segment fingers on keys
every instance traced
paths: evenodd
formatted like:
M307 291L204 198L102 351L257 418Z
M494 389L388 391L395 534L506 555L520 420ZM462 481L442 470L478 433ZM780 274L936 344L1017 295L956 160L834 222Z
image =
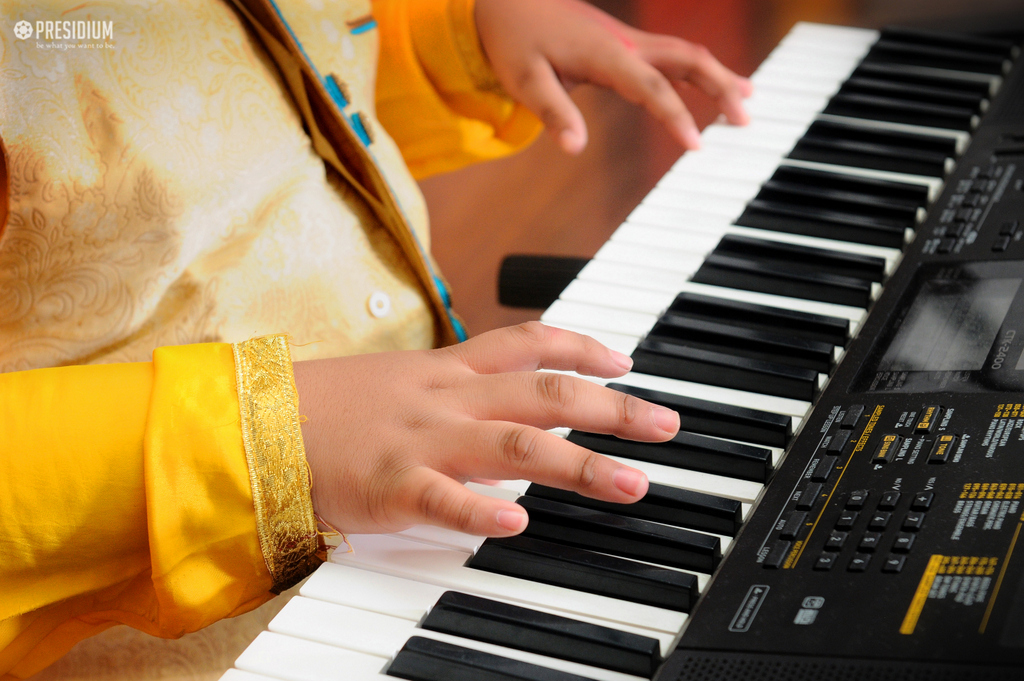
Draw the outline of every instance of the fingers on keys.
M446 352L452 354L478 374L492 374L504 372L535 371L539 369L574 371L582 374L609 378L623 375L631 368L632 362L628 357L605 347L591 337L547 326L538 322L528 322L517 326L499 329L486 333L466 342L447 348Z

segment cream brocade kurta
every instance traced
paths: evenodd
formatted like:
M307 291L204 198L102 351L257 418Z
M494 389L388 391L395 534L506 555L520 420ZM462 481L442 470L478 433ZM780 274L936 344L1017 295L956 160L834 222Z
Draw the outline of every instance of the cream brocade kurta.
M297 359L430 346L453 340L452 326L428 258L417 257L406 236L429 249L426 207L407 165L420 176L509 153L527 143L540 129L536 120L496 88L475 34L472 0L360 1L282 0L276 4L301 47L290 56L308 62L345 97L341 114L373 139L338 172L314 149L308 122L265 43L231 4L206 0L115 2L5 2L0 10L0 277L0 373L0 399L0 638L0 675L25 676L55 659L78 640L122 621L161 636L177 636L266 602L273 579L260 557L240 408L231 347L214 343L163 351L150 363L153 348L211 341L238 342L265 334L289 332ZM10 27L18 21L113 20L112 48L68 50L45 46L61 40L16 39ZM360 179L379 171L395 203L373 204ZM110 365L26 372L22 370L77 364Z
M0 32L0 135L8 155L10 215L0 241L0 371L81 363L146 360L157 346L216 340L234 341L284 330L293 337L296 359L436 345L441 336L437 317L400 246L356 190L317 155L278 69L231 4L198 0L124 4L47 1L4 3L5 28L18 20L113 20L113 49L67 50L41 48L37 39L16 40L8 29ZM536 131L536 121L501 96L478 90L485 62L467 55L466 40L476 47L475 32L457 24L471 14L472 2L420 2L409 17L404 2L377 3L376 14L382 28L358 32L358 21L372 12L366 1L284 0L277 5L320 75L335 74L349 96L346 116L359 115L374 139L368 148L425 252L430 249L425 203L395 143L376 119L377 42L388 41L383 58L384 119L421 173L450 169L471 160L499 156L527 142ZM373 294L386 295L388 314L374 317L369 306Z

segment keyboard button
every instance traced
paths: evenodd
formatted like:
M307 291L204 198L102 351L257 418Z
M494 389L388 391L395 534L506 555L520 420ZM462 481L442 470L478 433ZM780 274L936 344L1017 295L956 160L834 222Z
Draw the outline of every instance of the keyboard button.
M946 463L957 439L955 435L945 434L937 438L928 456L928 463L933 464L937 464Z
M900 492L896 491L888 491L883 493L878 503L878 510L890 511L894 509L897 505L901 496Z
M853 510L859 510L863 508L870 494L869 490L854 490L849 495L845 504L845 508Z
M839 530L851 530L855 524L859 516L858 511L845 510L840 513L835 526Z
M902 555L890 554L887 558L882 567L882 572L887 573L899 573L903 568L907 556Z
M905 532L899 532L896 537L893 544L892 551L900 553L906 553L910 551L914 544L916 537L915 533Z
M842 550L848 536L847 532L833 530L830 534L825 544L825 550L837 552Z
M871 559L871 555L866 553L856 553L853 557L848 565L847 570L850 572L862 572L866 571Z
M784 539L795 539L803 528L807 514L803 512L796 511L789 514L784 521L784 525L780 533L780 537Z
M888 525L892 514L888 512L878 511L873 514L870 519L867 527L872 530L884 531Z
M877 549L881 542L882 534L878 532L867 532L862 537L858 543L857 551L872 553Z
M835 469L838 460L836 456L821 456L812 474L812 480L816 482L826 482Z
M772 544L762 564L763 568L768 569L778 569L782 567L792 545L790 541L778 540Z
M865 406L861 404L854 404L848 406L840 425L841 428L854 429L859 421L865 410Z
M1001 236L1006 236L1011 237L1015 234L1019 227L1019 222L1016 220L1008 220L1010 221L1005 221L1000 225L999 234Z
M800 492L800 496L796 503L796 509L803 511L811 510L821 494L822 485L819 483L808 483Z
M826 551L819 555L813 567L814 570L823 571L828 571L833 568L837 560L837 554Z
M941 415L941 407L937 405L930 405L924 407L915 426L915 431L919 433L930 433L934 428Z
M916 532L922 528L925 518L925 513L921 512L912 511L907 513L901 526L904 531Z
M915 495L911 503L911 509L915 511L925 511L929 509L934 499L934 493L930 491L924 491L926 492L921 492Z
M890 462L899 448L900 437L894 434L885 434L879 443L872 457L871 462L875 464L881 464Z
M849 449L852 449L853 444L851 442L852 430L842 429L835 432L829 442L827 447L827 451L832 454L840 454Z

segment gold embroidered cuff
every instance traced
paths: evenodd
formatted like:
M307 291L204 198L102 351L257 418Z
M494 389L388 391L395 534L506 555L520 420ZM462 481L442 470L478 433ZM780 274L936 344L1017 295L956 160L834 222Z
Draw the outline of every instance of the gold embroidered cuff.
M319 564L317 527L312 506L310 485L299 420L297 395L286 336L279 335L257 338L233 345L243 440L254 501L257 530L263 555L274 584L273 590L278 593L299 582Z

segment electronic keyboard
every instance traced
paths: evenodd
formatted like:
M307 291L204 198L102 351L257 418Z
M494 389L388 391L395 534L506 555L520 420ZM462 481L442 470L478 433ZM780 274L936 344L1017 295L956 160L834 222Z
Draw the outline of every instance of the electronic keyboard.
M682 431L668 443L633 443L591 433L562 431L564 437L645 471L651 482L649 495L634 505L615 505L522 481L474 489L520 502L532 518L522 536L491 540L423 525L394 535L352 536L353 553L334 552L223 678L489 680L932 679L1007 679L1024 677L1024 389L1024 76L1013 42L904 29L875 31L799 23L754 74L749 126L710 125L702 135L702 150L685 154L541 318L550 325L585 333L634 359L633 371L607 386L679 411Z

